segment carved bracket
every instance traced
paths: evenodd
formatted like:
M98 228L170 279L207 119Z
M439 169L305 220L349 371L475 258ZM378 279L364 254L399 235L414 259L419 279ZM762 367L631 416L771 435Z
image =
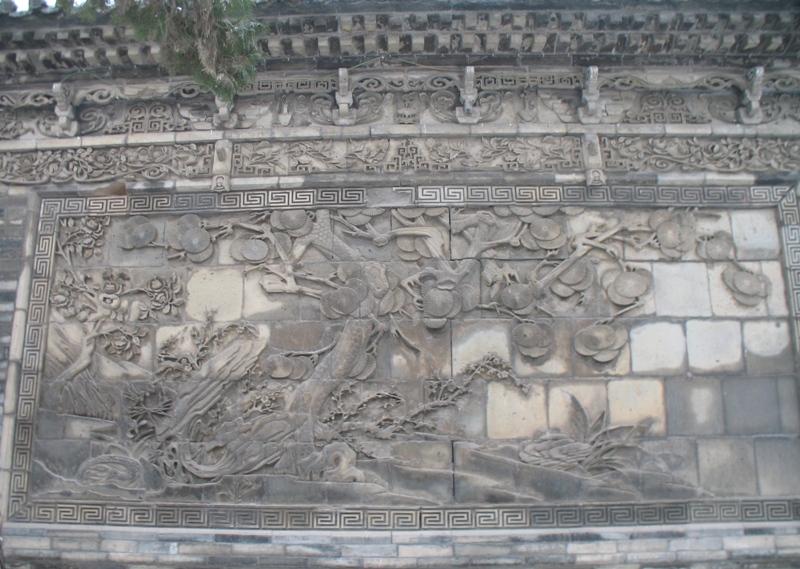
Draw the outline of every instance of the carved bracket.
M599 81L599 72L597 66L591 66L586 69L584 89L582 91L582 105L578 110L578 116L580 121L585 124L600 123L599 100L600 102Z
M462 103L462 107L456 109L456 119L459 124L474 124L478 123L481 117L481 112L480 108L477 104L478 100L478 92L475 81L475 71L473 66L465 67L464 86L459 89Z
M764 72L764 68L760 66L751 69L747 76L748 84L742 95L741 104L737 111L738 118L741 123L748 124L758 124L762 122L763 115L761 105L761 99L763 94Z

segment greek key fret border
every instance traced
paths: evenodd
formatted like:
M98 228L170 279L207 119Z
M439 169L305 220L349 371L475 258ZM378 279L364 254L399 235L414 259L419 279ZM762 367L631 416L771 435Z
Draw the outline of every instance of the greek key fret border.
M573 186L559 185L524 186L506 185L426 185L413 188L395 188L395 190L412 190L415 205L442 205L455 204L474 205L521 204L612 205L701 206L722 206L726 207L765 206L777 204L789 190L789 186L676 186L654 185Z
M207 529L223 528L240 529L375 530L523 529L654 525L723 522L780 522L800 520L800 500L791 498L760 499L572 505L560 504L459 507L406 507L319 509L304 507L214 506L191 505L111 504L101 502L86 502L74 503L42 501L31 504L15 516L14 521L38 523Z
M493 507L457 507L315 508L173 504L138 504L28 500L29 475L31 470L40 373L44 357L51 271L55 253L55 240L60 218L81 215L116 215L161 212L216 212L270 208L359 206L369 203L369 191L364 188L258 190L217 193L144 194L118 197L48 197L42 198L32 266L31 292L23 349L16 422L14 428L9 495L8 518L19 522L157 527L284 529L460 529L561 528L589 526L681 524L699 522L767 522L800 520L800 498L573 505L567 504L546 504ZM713 187L665 186L564 186L451 186L393 187L393 194L407 193L413 205L492 205L508 203L613 206L667 206L778 207L788 291L793 318L800 314L800 201L795 190L787 186ZM795 340L800 354L800 336L795 325Z

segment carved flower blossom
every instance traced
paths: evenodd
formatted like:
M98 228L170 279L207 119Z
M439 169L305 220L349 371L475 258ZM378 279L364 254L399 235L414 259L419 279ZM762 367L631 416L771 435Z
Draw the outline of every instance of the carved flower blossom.
M722 276L725 283L732 292L735 299L742 304L749 306L755 306L768 296L771 288L771 284L768 278L761 274L757 274L732 265L724 270Z
M628 340L627 330L622 327L600 324L596 324L580 330L575 336L573 344L576 351L580 354L591 358L598 362L603 363L609 362L616 358Z
M193 262L202 262L210 258L213 253L212 239L210 234L203 226L202 221L196 214L187 214L178 219L172 226L170 230L167 234L167 241L170 247L176 250L185 252L187 257Z
M680 258L682 254L691 250L694 246L696 238L696 221L694 216L691 212L685 211L659 210L651 214L649 221L650 226L655 232L655 240L663 254L671 258Z
M640 297L647 293L650 289L652 278L651 274L646 270L637 268L633 270L625 270L613 269L605 273L602 278L602 285L606 291L610 300L616 304L622 306L628 306L637 302Z
M161 276L157 276L151 279L144 288L143 291L149 298L150 302L150 307L142 307L139 319L144 319L148 317L153 316L157 313L177 315L177 307L183 304L184 300L181 296L183 290L183 286L178 276L173 273L169 279Z
M551 348L554 342L554 334L552 328L546 324L523 323L516 326L512 331L512 340L522 354L532 358L538 358L547 355Z

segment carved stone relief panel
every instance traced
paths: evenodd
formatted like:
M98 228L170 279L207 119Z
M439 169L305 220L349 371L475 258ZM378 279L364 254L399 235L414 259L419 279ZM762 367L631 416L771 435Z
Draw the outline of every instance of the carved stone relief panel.
M42 336L43 356L28 468L17 473L26 482L11 503L11 519L41 521L48 503L104 503L103 508L127 508L133 503L197 506L438 506L711 499L779 493L739 464L735 481L715 477L719 462L710 449L742 435L798 435L778 397L750 411L774 419L753 425L736 420L750 403L740 379L774 392L793 368L778 226L772 209L600 208L558 204L383 206L378 203L270 207L227 205L220 195L220 207L208 208L204 197L176 196L177 210L158 206L174 202L154 196L144 208L127 201L115 211L112 198L88 212L42 216L36 286L48 309L29 328ZM682 405L686 398L702 402L702 408Z

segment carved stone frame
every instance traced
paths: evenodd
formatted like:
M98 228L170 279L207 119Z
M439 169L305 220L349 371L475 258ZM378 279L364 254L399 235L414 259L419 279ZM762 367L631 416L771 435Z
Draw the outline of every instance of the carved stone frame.
M18 316L26 313L23 335L19 329L11 354L3 432L4 448L11 450L4 456L3 517L10 524L53 524L101 526L262 529L415 530L535 528L564 528L584 526L624 526L718 522L775 522L800 520L800 497L758 498L591 504L541 504L498 506L406 507L292 507L183 504L107 503L98 501L30 500L28 495L40 376L47 333L50 279L59 219L64 216L145 214L149 212L217 212L270 208L355 206L367 203L382 206L471 206L505 204L552 204L602 206L685 206L739 208L777 208L796 353L800 353L797 322L800 315L800 206L795 188L787 186L649 186L623 185L601 186L512 186L433 185L409 187L300 189L294 190L255 190L220 193L152 193L113 197L84 197L74 194L43 194L38 197L38 215L32 228L28 264L19 283L28 300L18 304Z

